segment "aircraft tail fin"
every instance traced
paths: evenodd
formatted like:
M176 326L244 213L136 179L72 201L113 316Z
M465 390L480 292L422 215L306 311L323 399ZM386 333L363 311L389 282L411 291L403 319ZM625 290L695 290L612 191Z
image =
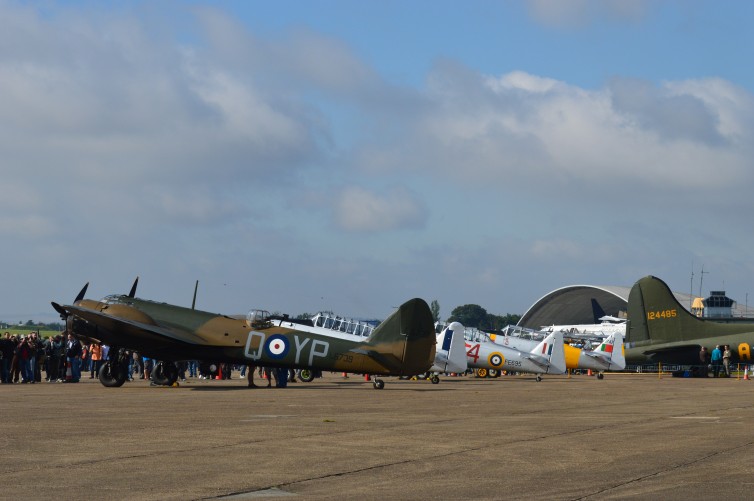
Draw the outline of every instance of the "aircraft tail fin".
M604 310L595 298L592 298L591 301L593 316L594 322L592 323L596 324L600 323L600 319L606 315Z
M626 343L634 343L651 340L652 344L691 341L698 344L701 339L753 332L752 325L748 323L721 323L698 318L680 304L664 281L652 276L647 276L636 282L630 291L628 305L628 321L626 331Z
M408 301L403 304L376 328L366 341L372 355L391 368L395 375L413 375L425 372L432 366L435 356L436 340L432 313L427 303L419 297Z
M467 367L467 359L464 336L464 328L462 324L458 322L454 322L446 326L437 336L437 344L435 360L432 370L436 372L451 372L460 373L466 371Z
M541 366L545 369L542 373L553 374L562 374L566 372L566 365L564 347L563 335L561 331L557 331L550 334L530 352L532 359L536 359L543 360Z
M704 338L752 331L751 325L747 326L716 323L700 319L695 316L679 303L665 282L653 276L647 276L637 281L630 291L628 305L628 322L626 330L626 343L634 343L651 340L653 344L657 342L661 343L695 341Z
M610 335L592 351L593 353L600 356L607 364L607 370L621 370L625 369L626 363L623 342L623 334L618 332Z

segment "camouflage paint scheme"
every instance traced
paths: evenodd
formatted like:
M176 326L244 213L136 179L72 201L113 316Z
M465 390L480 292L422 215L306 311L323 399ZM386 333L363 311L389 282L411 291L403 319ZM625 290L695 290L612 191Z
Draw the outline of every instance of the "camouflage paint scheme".
M677 300L665 282L653 276L647 276L636 282L630 291L628 303L628 320L626 340L626 358L628 363L669 363L695 365L700 364L699 353L701 346L706 346L710 351L717 345L729 345L732 353L732 362L751 362L751 347L754 342L754 323L733 322L729 323L698 318L685 309Z
M65 317L68 330L78 337L102 342L116 349L125 348L137 351L142 355L162 361L200 360L290 368L303 368L384 375L407 376L427 371L434 361L436 340L432 315L427 302L418 298L407 301L378 326L368 338L345 339L341 336L327 335L326 330L304 325L285 319L242 319L136 298L133 294L109 296L100 301L83 299L84 288L73 305L52 305Z

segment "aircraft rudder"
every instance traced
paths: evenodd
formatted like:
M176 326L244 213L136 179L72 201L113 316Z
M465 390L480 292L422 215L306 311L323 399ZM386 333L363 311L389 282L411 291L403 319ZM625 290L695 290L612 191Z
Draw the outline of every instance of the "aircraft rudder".
M464 372L467 368L467 358L465 346L464 331L464 326L458 322L452 322L446 329L446 341L448 330L450 333L450 339L448 343L448 362L447 367L450 372Z
M606 338L595 350L605 356L608 362L607 370L623 370L626 364L624 351L623 348L623 335L620 333L613 333Z
M428 304L422 298L414 298L404 303L377 327L366 342L378 352L395 356L404 364L405 374L416 374L424 371L432 365L435 355L436 339L432 314Z
M561 374L566 372L566 365L563 335L561 331L552 332L530 352L534 355L547 358L549 366L546 372L552 374Z
M646 340L682 341L690 338L687 334L695 330L701 321L693 315L680 304L666 283L657 277L647 276L636 282L630 291L628 305L628 321L626 331L626 342L633 343Z
M561 331L559 331L552 334L553 338L553 348L550 357L550 367L547 373L561 374L565 373L567 369L565 355L563 335Z
M613 351L611 360L610 365L610 369L615 370L621 370L625 369L626 363L624 345L624 337L622 333L615 333L613 343Z

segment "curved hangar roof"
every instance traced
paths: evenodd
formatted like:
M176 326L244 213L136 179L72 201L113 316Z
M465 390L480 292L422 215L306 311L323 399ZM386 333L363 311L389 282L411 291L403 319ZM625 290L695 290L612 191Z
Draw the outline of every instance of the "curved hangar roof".
M627 302L630 288L613 286L572 285L554 290L536 301L522 317L518 325L525 327L537 329L544 326L558 325L590 324L595 323L591 299L595 299L606 314L616 316L627 309Z
M522 317L517 325L529 328L538 329L544 326L555 325L566 325L591 324L595 323L592 305L592 299L596 300L606 315L624 317L627 310L627 302L631 287L611 286L573 285L554 290L536 301ZM673 292L676 297L683 306L689 305L690 295Z

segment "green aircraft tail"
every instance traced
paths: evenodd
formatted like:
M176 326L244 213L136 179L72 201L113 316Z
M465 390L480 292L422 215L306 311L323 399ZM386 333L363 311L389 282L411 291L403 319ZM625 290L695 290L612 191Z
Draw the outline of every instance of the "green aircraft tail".
M433 363L435 355L436 338L434 328L434 322L430 308L424 300L416 298L404 303L375 329L366 342L370 348L372 356L378 359L385 365L392 368L395 375L414 375L424 372L430 368Z
M628 303L628 323L626 337L626 343L670 343L699 340L754 331L752 324L725 324L697 318L679 303L665 282L653 276L647 276L636 282L630 291Z

